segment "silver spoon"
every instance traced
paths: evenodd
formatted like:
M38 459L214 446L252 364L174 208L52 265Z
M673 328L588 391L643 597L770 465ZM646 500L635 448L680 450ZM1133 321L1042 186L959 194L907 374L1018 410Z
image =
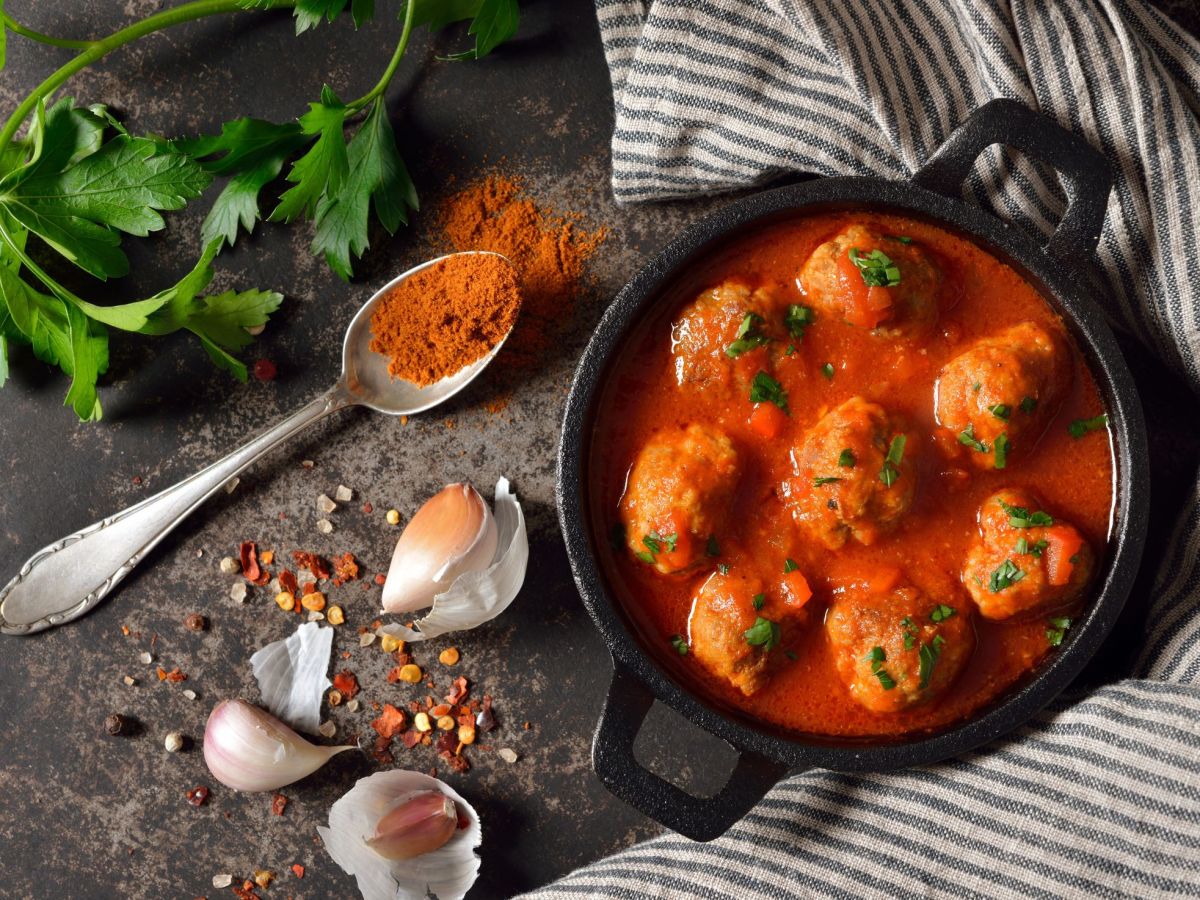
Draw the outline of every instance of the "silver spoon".
M358 404L388 415L410 415L431 409L461 391L481 373L502 348L508 334L484 357L444 380L423 388L389 376L386 357L370 351L370 321L375 306L390 289L448 256L426 262L398 276L375 293L351 320L344 342L342 374L332 388L271 429L196 474L137 504L65 537L35 553L0 593L0 634L30 634L74 620L94 608L173 529L231 479L283 441L330 413Z

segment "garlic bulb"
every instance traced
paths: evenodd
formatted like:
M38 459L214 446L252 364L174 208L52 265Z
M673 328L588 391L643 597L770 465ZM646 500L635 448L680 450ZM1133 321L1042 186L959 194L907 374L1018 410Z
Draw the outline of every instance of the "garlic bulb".
M469 803L445 783L423 773L392 769L361 778L351 790L334 803L330 810L328 826L317 829L331 857L348 873L354 876L364 900L425 900L430 892L441 900L461 900L477 879L481 859L473 852L483 837L478 816Z
M411 613L431 606L435 597L461 573L486 569L491 563L497 546L497 528L491 512L484 500L471 485L463 483L449 484L424 504L404 529L396 547L383 591L384 611L395 614Z
M386 860L406 860L437 850L448 842L458 829L458 813L454 801L440 791L425 791L417 794L398 804L381 818L376 827L375 836L365 843Z
M206 725L203 743L203 756L212 775L223 784L235 790L253 792L275 790L299 780L320 768L334 755L355 747L349 745L330 747L311 744L275 717L243 700L237 699L220 702L210 715Z

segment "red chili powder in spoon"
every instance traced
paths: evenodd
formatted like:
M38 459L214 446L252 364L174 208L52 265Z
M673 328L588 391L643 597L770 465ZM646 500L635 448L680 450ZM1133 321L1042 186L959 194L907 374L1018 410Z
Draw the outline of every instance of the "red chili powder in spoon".
M488 354L513 327L521 307L521 293L516 272L505 259L491 254L452 255L403 281L380 300L373 313L371 350L389 357L388 370L392 377L427 386L451 375Z

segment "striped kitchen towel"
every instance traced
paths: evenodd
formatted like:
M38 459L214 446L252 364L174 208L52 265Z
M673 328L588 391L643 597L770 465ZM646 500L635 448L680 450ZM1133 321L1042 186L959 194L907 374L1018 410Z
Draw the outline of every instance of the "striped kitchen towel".
M1109 314L1200 390L1200 286L1195 215L1200 195L1200 44L1152 8L1131 0L595 0L614 89L613 188L619 200L636 201L697 195L760 184L790 172L908 177L971 111L991 98L1009 97L1041 110L1104 150L1119 174L1098 253L1109 290ZM596 863L533 895L541 898L616 897L1093 897L1200 896L1200 473L1154 586L1142 657L1128 679L1060 700L1017 733L984 749L936 766L882 775L806 773L783 783L725 837L705 845L668 834ZM1029 229L1049 234L1064 202L1052 172L994 147L967 184L968 197Z

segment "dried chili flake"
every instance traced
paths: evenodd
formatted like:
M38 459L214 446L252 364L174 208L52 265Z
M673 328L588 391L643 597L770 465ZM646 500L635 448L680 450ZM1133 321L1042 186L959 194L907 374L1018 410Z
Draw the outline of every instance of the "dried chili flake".
M334 560L334 570L333 585L339 586L357 578L359 574L359 566L352 553L347 552Z
M467 679L463 675L454 679L450 693L446 695L446 701L452 705L456 705L465 699L469 690Z
M343 670L334 676L333 683L334 687L347 699L353 698L360 690L358 682L354 673L349 670Z
M390 751L391 739L381 735L376 738L373 754L374 759L382 765L391 765L394 761L394 757Z
M303 597L317 592L317 586L315 582L306 582L301 585L300 595Z
M305 867L300 864L294 864L290 867L297 879L303 879L305 872Z
M384 704L382 714L371 723L372 728L383 738L391 739L404 730L407 718L403 711L390 704Z
M329 564L316 554L305 551L295 551L292 555L298 568L308 570L318 582L330 578L331 572Z
M195 807L200 807L205 804L209 796L210 792L209 788L202 786L198 786L186 792L186 798L188 803Z
M374 582L376 585L383 586L386 581L386 574L376 574L374 577Z
M125 636L129 636L131 632L130 633L130 628L126 625L122 625L121 628L122 634Z
M299 586L297 578L290 570L285 569L280 572L278 579L281 590L290 593L294 596L298 594L299 590Z
M277 793L272 798L270 810L273 815L282 816L289 802L288 798L284 795Z
M422 734L414 729L410 729L401 735L401 740L407 749L411 749L421 742L422 738Z
M188 676L177 667L174 668L169 672L164 669L161 666L157 668L157 674L159 681L167 681L173 683L178 683L187 680Z
M448 753L453 754L458 744L457 735L449 731L444 731L439 734L436 741L435 748L441 753Z
M261 900L260 896L254 891L255 885L252 881L246 880L241 887L235 885L231 889L239 898L239 900Z
M476 723L479 729L486 733L492 731L497 727L498 723L495 717L492 707L492 696L484 694L482 708L478 715Z
M255 542L250 541L241 543L239 550L242 573L246 580L256 584L262 573L258 559L257 550Z
M429 711L431 715L439 718L450 713L452 708L449 704L439 704L439 705L432 707Z
M369 515L373 512L374 506L369 502L367 502L362 505L362 513Z
M387 683L395 683L401 680L400 674L402 667L400 666L396 666L389 671L386 677Z
M439 754L451 769L458 774L462 774L466 772L470 769L470 765L466 758L452 754L443 753Z
M461 708L461 710L457 716L457 724L460 726L475 726L475 715L467 708Z

